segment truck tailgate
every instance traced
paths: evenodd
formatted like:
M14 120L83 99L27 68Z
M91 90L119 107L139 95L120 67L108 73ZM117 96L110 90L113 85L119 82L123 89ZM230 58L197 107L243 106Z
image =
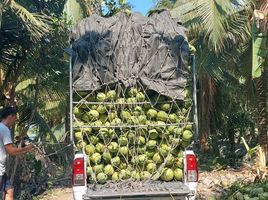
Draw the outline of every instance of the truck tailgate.
M172 199L184 199L190 192L189 188L181 182L162 182L158 181L152 182L149 181L145 182L137 182L123 181L118 183L111 182L104 185L89 185L87 191L87 192L84 196L84 200L99 199L157 199L165 199L163 198Z

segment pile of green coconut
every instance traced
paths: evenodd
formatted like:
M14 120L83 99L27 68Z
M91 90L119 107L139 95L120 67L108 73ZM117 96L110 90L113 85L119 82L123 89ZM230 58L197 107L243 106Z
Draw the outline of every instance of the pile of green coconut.
M93 92L82 91L78 92L74 95L74 99L75 103L73 107L74 134L76 147L84 152L87 156L87 170L88 182L104 183L109 180L117 181L121 180L132 179L136 181L154 180L171 181L182 181L183 177L183 151L192 142L193 133L191 119L191 114L192 102L190 96L190 92L186 89L184 101L179 101L160 95L153 91L146 91L136 88L129 88L123 91L117 91L116 89Z

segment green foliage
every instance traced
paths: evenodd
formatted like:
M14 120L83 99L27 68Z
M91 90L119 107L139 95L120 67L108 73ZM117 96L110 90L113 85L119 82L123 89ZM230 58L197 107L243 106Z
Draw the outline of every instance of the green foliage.
M197 38L201 36L204 43L208 45L208 47L216 52L220 52L225 49L235 44L239 45L249 40L250 34L250 26L248 18L249 18L252 12L252 1L243 0L238 3L237 1L231 1L219 0L215 1L205 0L194 0L186 1L177 1L173 7L171 11L172 15L179 17L185 25L189 28L191 33Z
M69 67L68 69L68 59L64 58L63 49L68 47L68 34L71 23L67 19L66 15L62 13L64 1L30 1L18 0L16 2L26 14L30 12L42 13L42 19L50 19L46 22L49 27L44 33L46 33L34 40L25 23L29 23L12 11L12 5L6 5L3 13L2 24L0 34L0 69L4 79L1 76L0 85L1 96L5 92L7 99L1 100L1 105L8 104L14 104L15 99L19 109L20 121L16 129L22 135L26 133L29 127L35 126L37 131L37 139L46 140L56 142L63 136L63 133L58 134L58 129L53 129L54 126L60 124L64 121L67 102ZM66 158L60 158L61 153L58 156L60 162ZM54 151L58 147L53 147L50 151ZM66 131L61 128L61 132ZM57 136L53 135L57 132Z
M228 189L227 194L224 195L220 198L224 200L241 199L256 199L263 200L268 198L268 182L266 181L262 181L257 183L244 184L240 182L238 182L234 184Z
M78 1L72 0L67 0L64 7L64 13L66 13L68 20L70 20L71 21L73 25L75 25L83 18L85 14L84 15L83 9L81 5Z
M156 1L156 5L155 7L159 9L159 8L162 9L160 8L170 9L174 8L174 6L177 0L158 0Z
M131 5L124 0L104 0L104 5L102 9L102 14L104 17L108 17L112 16L121 11L123 11L130 12L131 10Z
M49 19L46 15L38 14L37 14L36 10L33 12L21 5L22 4L26 2L24 1L19 1L12 0L8 1L3 1L3 14L3 18L1 19L0 19L2 24L2 20L4 20L4 14L6 12L11 12L18 17L20 21L22 26L29 32L32 40L36 41L40 40L42 36L49 32L50 28L48 23Z

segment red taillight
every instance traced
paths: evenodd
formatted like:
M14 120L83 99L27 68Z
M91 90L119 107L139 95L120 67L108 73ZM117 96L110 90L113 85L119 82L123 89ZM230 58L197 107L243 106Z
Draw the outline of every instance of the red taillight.
M197 182L198 180L198 174L197 161L195 155L186 155L186 160L187 166L186 164L187 174L187 181L190 182Z
M74 160L73 165L73 174L72 178L73 182L73 186L81 186L85 185L85 174L84 163L84 159L82 158L78 158Z

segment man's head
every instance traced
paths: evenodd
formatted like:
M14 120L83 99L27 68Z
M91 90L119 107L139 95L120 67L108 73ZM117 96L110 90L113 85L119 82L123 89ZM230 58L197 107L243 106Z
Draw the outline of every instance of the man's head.
M8 126L10 126L14 125L15 121L16 123L17 117L17 112L15 108L11 107L6 107L4 108L3 108L0 115L1 119L1 121L7 125Z

